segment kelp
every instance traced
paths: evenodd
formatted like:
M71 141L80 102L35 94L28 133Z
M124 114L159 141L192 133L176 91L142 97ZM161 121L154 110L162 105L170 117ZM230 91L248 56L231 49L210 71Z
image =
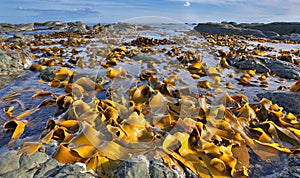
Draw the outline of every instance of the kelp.
M279 159L278 153L291 154L299 151L300 127L297 117L267 99L263 99L254 103L250 103L247 97L241 94L233 95L223 92L220 88L222 70L230 69L230 60L243 57L231 51L227 52L219 50L216 57L219 61L218 67L208 67L193 50L187 50L182 46L171 46L169 51L164 48L158 49L151 47L161 44L175 44L170 41L150 39L142 37L128 44L143 47L133 49L127 46L123 46L109 50L104 56L105 63L100 64L106 68L106 77L110 79L110 84L119 81L129 82L130 88L122 86L107 88L87 77L73 78L76 73L65 67L60 68L49 85L65 91L65 93L55 93L41 90L33 94L32 98L47 97L41 104L34 108L22 112L16 115L14 106L2 109L7 119L3 126L8 131L14 132L8 144L12 146L22 134L27 126L26 118L46 106L56 104L57 110L56 117L50 118L46 124L46 128L37 141L33 142L25 142L19 153L30 155L37 151L52 140L57 140L58 146L53 157L62 163L67 164L78 162L86 163L87 170L95 170L100 177L108 177L113 176L120 163L137 154L151 155L157 152L170 168L174 165L184 172L183 166L188 168L200 177L248 177L247 169L251 168L250 155L255 154L262 160L270 160L275 161ZM151 70L143 70L138 75L139 80L129 80L131 76L129 72L122 68L114 68L118 62L130 61L129 58L139 53L153 54L159 52L178 60L180 65L187 70L196 81L198 89L205 92L196 93L189 88L179 86L189 84L175 73L165 76L155 69L158 63L150 62L146 64ZM255 80L256 77L261 81L261 85L267 86L268 73L261 74L258 78L255 70L244 70L240 77L235 78L241 84L247 86L259 86ZM237 42L232 38L224 38L214 36L208 42L213 45L229 46ZM265 55L265 51L262 47L253 51L251 55ZM290 91L297 92L299 88L299 80L290 86ZM13 100L18 94L12 93L1 100ZM85 67L84 61L74 60L74 64ZM32 70L38 71L45 68L34 64ZM246 54L246 47L241 47L238 52ZM100 92L105 95L105 99L97 97ZM78 45L82 43L78 38L74 43ZM44 49L58 52L58 48ZM75 55L79 52L74 49L71 55ZM232 87L232 83L228 82L228 88ZM233 72L229 77L234 77Z

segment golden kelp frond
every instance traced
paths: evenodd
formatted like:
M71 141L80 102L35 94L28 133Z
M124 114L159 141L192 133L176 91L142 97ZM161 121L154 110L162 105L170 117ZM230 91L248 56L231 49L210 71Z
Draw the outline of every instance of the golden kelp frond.
M101 153L97 152L96 154L85 162L87 167L87 170L91 170L91 169L97 172L98 176L105 177L113 177L117 168L118 168L121 161L117 160L112 160L102 155Z
M54 93L49 91L45 91L41 90L42 91L38 91L31 97L33 98L41 96L49 95L53 96L51 97L55 99L56 97Z
M294 83L289 87L290 91L295 92L299 91L300 87L300 79L298 79L298 81Z
M106 73L106 77L107 77L112 80L115 78L123 79L127 78L128 72L122 68L121 67L117 69L116 70L111 68L108 68Z
M63 68L60 69L55 75L54 79L59 81L63 81L65 80L69 81L69 80L73 74L73 72L69 70L68 69L63 67Z
M40 147L43 144L39 142L24 142L23 147L19 152L18 154L20 155L24 154L28 155L32 155L33 153L37 152Z
M14 120L12 121L6 122L3 127L9 131L12 131L13 133L11 138L8 144L8 146L13 146L14 144L17 140L23 133L25 129L25 127L27 124L27 122L26 121L22 121Z
M101 84L96 83L90 79L85 77L82 77L80 78L74 82L76 84L82 86L82 87L86 92L95 91L97 92L103 90L103 86L102 88Z
M79 162L83 161L83 158L78 155L79 154L75 152L68 148L66 144L60 144L58 150L54 153L53 158L54 158L61 163L67 164L76 163L74 162Z

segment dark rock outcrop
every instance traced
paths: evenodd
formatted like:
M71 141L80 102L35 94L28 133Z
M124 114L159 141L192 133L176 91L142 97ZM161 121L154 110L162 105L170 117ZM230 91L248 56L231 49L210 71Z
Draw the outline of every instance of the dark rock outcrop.
M288 79L296 79L300 78L300 67L288 62L282 61L277 59L273 59L264 57L258 57L254 60L250 59L242 61L239 61L232 65L240 69L247 70L254 70L254 69L259 73L270 72L277 75L277 76Z
M291 92L277 91L269 91L271 92L266 92L257 94L258 97L261 98L266 98L277 104L285 109L286 111L291 112L295 114L300 114L300 104L299 102L300 98L300 94L298 93Z
M25 31L30 31L34 30L34 24L16 24L4 23L0 23L0 33L14 32Z
M287 38L291 35L298 34L300 34L300 23L296 22L275 22L266 24L262 23L244 23L238 24L234 22L224 22L220 23L199 23L194 29L197 31L203 33L201 32L216 34L231 34L247 36L247 35L251 35L259 37L265 37L277 39Z

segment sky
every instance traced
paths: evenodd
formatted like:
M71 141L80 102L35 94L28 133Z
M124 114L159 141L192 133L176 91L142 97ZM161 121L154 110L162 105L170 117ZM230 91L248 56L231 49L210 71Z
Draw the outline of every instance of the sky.
M111 23L123 21L132 22L161 22L165 23L174 22L186 22L190 23L209 22L234 21L239 23L244 22L261 22L265 23L279 21L300 22L300 0L188 0L190 1L182 0L0 0L0 22L17 23L27 23L58 20L67 22L70 21L81 21L88 24L103 23Z

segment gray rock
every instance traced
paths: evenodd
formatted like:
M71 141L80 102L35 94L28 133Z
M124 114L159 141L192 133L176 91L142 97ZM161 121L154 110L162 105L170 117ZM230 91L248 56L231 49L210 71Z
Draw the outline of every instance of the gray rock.
M129 24L129 23L120 22L116 24L110 24L106 26L107 31L112 33L121 34L133 34L137 33L138 26L136 25Z
M47 160L35 174L34 176L37 177L49 177L53 175L57 175L56 174L61 168L62 164L57 161L58 160L52 159L48 159L50 160Z
M29 31L34 30L34 25L32 24L14 24L4 23L0 23L0 33L14 32L23 31Z
M20 54L18 53L11 53L1 50L0 51L0 76L3 75L18 75L23 72L24 72L23 67L22 60L21 62Z
M55 175L56 178L88 178L93 177L87 173L82 173L80 172L85 171L85 169L84 167L80 165L75 163L76 164L68 164L63 166L58 173L58 174Z
M252 29L248 29L237 27L232 24L224 23L199 23L194 29L199 32L201 33L205 32L203 33L221 34L226 34L231 35L229 34L242 35L244 36L249 35L253 35L259 37L266 37L266 35L262 32L260 30Z
M149 171L151 174L151 178L162 178L160 177L169 178L178 178L180 177L178 173L175 170L171 169L161 161L156 160L156 161L151 162L149 169Z
M257 58L258 60L268 68L270 69L271 73L274 73L280 77L288 79L296 79L300 78L300 67L288 62L282 61L277 59L263 58Z
M138 156L134 156L127 160L122 162L118 168L117 171L116 177L119 178L127 177L128 178L136 178L141 177L145 178L150 177L149 170L149 162L144 156L140 155Z
M24 170L32 169L33 168L41 166L39 165L47 161L49 157L47 154L39 152L37 152L29 156L25 155L22 155L20 159L20 168Z
M11 171L1 176L4 178L33 178L35 173L37 170L38 169L24 170L18 170L20 169L12 171Z
M18 152L14 150L10 151L9 151L5 153L6 154L0 156L0 175L8 172L11 171L19 169L20 165L19 163L19 159Z
M251 59L242 61L238 61L232 65L240 69L247 70L251 70L255 69L258 73L270 72L277 75L277 76L288 79L296 79L300 78L300 67L288 62L282 61L277 59L273 59L261 57L257 57L257 58L253 60Z
M259 61L257 60L252 60L248 59L250 60L239 61L233 64L236 67L243 70L251 70L255 69L258 73L271 72L271 70Z
M256 95L260 98L266 98L270 100L274 103L278 104L280 106L285 108L283 109L294 114L300 114L300 101L299 103L300 98L300 94L298 93L282 91L269 91L271 92L260 93Z
M68 27L67 31L69 32L76 33L86 33L88 31L85 24L81 22L77 21L78 22L71 22L67 23Z
M239 24L232 22L223 22L221 23L199 23L194 29L198 31L199 32L211 33L220 34L226 34L247 35L253 35L259 37L271 37L276 38L280 36L294 34L292 33L300 34L300 23L296 22L277 22L265 24L261 23L243 23Z
M14 34L14 36L8 39L7 42L8 43L15 43L19 45L19 46L23 46L23 44L27 43L27 44L34 40L35 39L34 35L25 35L21 33L18 33Z
M46 26L48 27L61 25L64 23L61 21L48 21L44 22L36 22L35 21L34 26Z
M45 81L50 82L54 79L55 75L59 70L59 68L55 67L49 67L45 69L41 71L41 72L39 76L40 78L41 76L41 79Z
M296 22L272 22L274 23L262 24L263 23L255 24L243 24L242 26L243 28L247 28L256 29L264 32L267 31L271 31L279 34L280 35L284 35L294 33L300 33L300 23Z
M295 178L297 178L295 177L300 178L300 156L298 155L290 155L288 159L283 170L278 177L281 178L288 178L292 177Z

